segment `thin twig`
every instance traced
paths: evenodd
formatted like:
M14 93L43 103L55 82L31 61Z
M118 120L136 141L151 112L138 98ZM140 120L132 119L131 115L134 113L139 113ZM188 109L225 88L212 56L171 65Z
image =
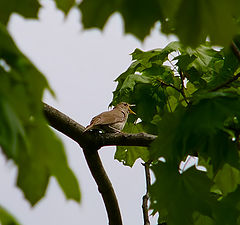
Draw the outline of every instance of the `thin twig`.
M231 46L233 52L240 62L240 51L238 47L234 41L232 41Z
M222 88L226 87L231 83L235 81L240 77L240 73L238 73L238 74L234 76L226 82L218 86L213 89L210 90L210 92L216 91Z
M172 88L179 92L183 97L184 101L188 104L190 103L188 102L184 92L182 89L178 89L178 88L171 84L167 84L163 81L159 79L157 80L160 82L161 86L171 87Z
M159 79L157 80L160 82L161 86L171 87L172 88L181 93L181 90L171 84L168 84L163 81Z
M180 69L179 73L181 81L181 93L184 99L188 106L189 103L186 97L184 90L184 79L182 71Z
M152 161L151 160L147 161L149 162L143 163L143 165L145 169L146 186L146 192L142 199L142 207L143 213L144 225L150 225L149 217L148 212L148 206L149 194L149 190L151 183L150 171L149 167Z
M182 71L180 69L179 73L181 80L181 90L184 90L184 79Z

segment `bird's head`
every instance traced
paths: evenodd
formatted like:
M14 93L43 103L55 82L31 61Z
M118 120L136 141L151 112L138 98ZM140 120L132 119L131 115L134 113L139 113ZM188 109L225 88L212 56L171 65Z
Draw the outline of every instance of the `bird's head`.
M120 103L113 108L118 108L122 110L124 110L124 112L131 113L131 114L135 114L135 115L137 114L133 111L132 110L130 107L130 106L134 106L136 105L131 105L125 102L122 102Z

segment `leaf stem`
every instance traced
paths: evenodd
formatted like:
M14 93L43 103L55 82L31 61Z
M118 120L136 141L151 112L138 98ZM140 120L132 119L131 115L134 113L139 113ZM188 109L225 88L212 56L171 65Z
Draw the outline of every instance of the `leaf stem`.
M183 97L184 101L188 104L186 105L189 105L189 102L188 102L184 92L184 88L183 90L181 86L181 89L179 89L173 85L171 84L167 84L163 81L160 79L156 79L160 82L161 86L163 86L170 87L174 89L180 93Z
M181 81L181 90L180 88L181 92L181 93L184 99L188 106L189 104L189 103L186 97L184 90L184 79L182 71L180 69L179 73Z

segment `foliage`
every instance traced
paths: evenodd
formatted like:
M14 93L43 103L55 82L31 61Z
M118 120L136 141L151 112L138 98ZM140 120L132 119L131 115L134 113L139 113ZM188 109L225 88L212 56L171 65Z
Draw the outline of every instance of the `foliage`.
M207 43L195 49L185 47L178 42L172 42L164 48L144 52L137 48L132 54L133 62L127 70L116 79L118 85L114 93L112 104L122 101L126 101L137 104L135 110L140 121L137 125L138 131L151 133L159 135L149 149L149 155L145 160L153 160L152 167L156 180L152 185L150 191L152 213L159 213L159 224L166 222L170 225L197 224L238 224L240 214L238 205L240 200L238 196L240 188L239 183L240 164L239 151L240 86L239 77L240 63L230 49L226 48L216 50ZM187 156L197 154L201 163L207 168L207 172L198 171L193 167L183 172L179 170L180 162L185 160ZM130 149L122 154L118 147L115 158L130 166L140 155L137 146L134 150ZM125 128L127 132L134 128L127 124ZM161 156L165 158L166 162L158 161ZM132 158L131 162L125 159Z
M0 35L0 122L0 144L2 151L8 159L12 159L18 167L17 185L22 189L26 198L33 205L44 196L50 177L54 176L65 193L66 197L78 201L80 200L80 194L78 182L68 164L62 143L48 126L43 114L41 101L44 90L48 90L53 94L45 78L29 60L19 51L4 25L1 23L6 23L9 18L9 12L5 10L5 14L1 12ZM40 3L33 1L27 6L29 1L23 1L20 5L19 3L11 4L5 1L1 1L0 5L6 6L10 4L9 10L21 13L25 16L35 17L37 11ZM34 5L31 9L29 7Z
M89 28L96 27L102 29L110 16L115 12L120 13L125 23L125 32L134 34L137 37L142 40L150 33L151 29L157 21L161 23L161 31L166 34L174 34L178 36L182 43L187 45L196 46L205 41L208 35L213 44L222 45L226 45L230 43L233 37L239 30L238 22L240 2L237 0L232 0L228 1L224 0L216 1L212 0L208 1L194 0L175 0L171 1L165 0L150 0L152 1L138 0L127 1L125 0L113 0L109 2L108 0L85 0L80 3L79 7L82 13L82 21L85 28Z
M19 221L18 223L17 221L8 211L1 206L0 207L0 224L3 225L20 225Z

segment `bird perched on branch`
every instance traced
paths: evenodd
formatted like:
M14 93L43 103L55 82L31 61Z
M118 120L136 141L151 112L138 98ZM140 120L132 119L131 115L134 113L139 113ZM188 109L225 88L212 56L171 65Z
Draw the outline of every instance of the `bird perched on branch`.
M135 106L129 104L125 102L121 102L112 109L112 110L104 112L96 116L92 119L90 123L83 132L87 132L86 131L95 129L99 130L103 130L104 132L111 133L121 132L128 118L128 113L137 114L131 110L130 106Z

